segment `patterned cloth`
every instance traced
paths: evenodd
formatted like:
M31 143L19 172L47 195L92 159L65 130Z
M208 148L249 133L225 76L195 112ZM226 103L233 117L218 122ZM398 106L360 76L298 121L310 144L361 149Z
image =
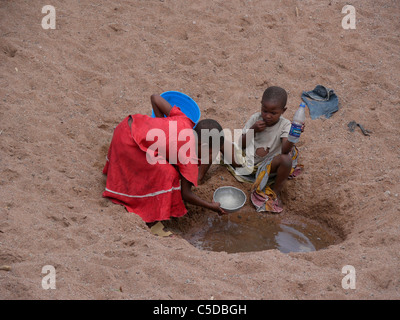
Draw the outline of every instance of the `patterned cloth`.
M279 213L284 210L278 204L278 200L275 192L271 189L270 185L272 185L274 181L273 179L274 177L270 175L272 158L266 158L258 167L257 171L255 175L255 181L252 187L252 190L250 198L253 204L256 208L257 212L268 212ZM298 149L294 146L290 154L292 158L292 169L289 178L294 178L301 172L302 166L297 164L298 153Z

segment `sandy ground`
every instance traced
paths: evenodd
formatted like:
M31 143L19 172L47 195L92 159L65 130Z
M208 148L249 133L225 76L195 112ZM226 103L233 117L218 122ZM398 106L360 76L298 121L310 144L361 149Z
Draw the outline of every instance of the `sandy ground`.
M276 1L247 0L217 1L159 0L103 1L50 1L56 9L56 30L41 29L43 1L1 0L0 8L0 266L9 266L10 270L0 270L0 299L400 299L400 204L400 137L399 53L400 5L396 0L352 1L356 11L356 30L344 30L341 25L343 1L334 0ZM152 93L174 90L185 92L197 101L202 111L202 118L216 118L226 129L242 128L248 117L259 109L262 92L270 85L282 86L290 93L286 117L291 119L299 103L302 90L311 90L318 84L333 88L340 99L340 110L329 119L306 120L306 129L299 144L301 162L305 167L304 174L287 183L284 192L285 216L299 215L318 221L339 236L339 242L316 252L284 254L277 250L231 254L199 250L178 235L168 238L153 236L140 218L101 197L106 181L101 172L114 127L128 114L151 112L149 98ZM215 165L195 192L211 200L214 189L223 185L242 186L222 167ZM41 268L52 264L56 271L56 290L43 290ZM353 265L356 272L356 289L344 289L342 267ZM358 129L350 133L346 125L354 119L372 132L368 138ZM209 214L206 210L188 207L193 219Z

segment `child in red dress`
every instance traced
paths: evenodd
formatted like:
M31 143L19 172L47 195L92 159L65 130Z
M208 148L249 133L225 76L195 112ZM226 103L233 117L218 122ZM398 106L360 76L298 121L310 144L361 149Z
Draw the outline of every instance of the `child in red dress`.
M220 214L225 214L219 203L205 201L192 192L192 186L198 186L199 172L201 177L205 172L206 164L199 164L200 150L204 150L204 144L208 144L208 149L211 155L212 149L208 141L201 141L201 134L197 134L201 128L216 129L222 133L222 127L214 120L208 119L200 121L196 127L197 132L193 130L195 124L176 106L172 107L165 99L158 95L151 95L151 102L154 112L155 118L145 115L137 114L128 116L115 128L113 136L108 152L106 164L102 172L107 175L106 187L102 197L109 197L113 203L124 205L128 212L132 212L139 215L146 223L151 223L185 215L187 211L183 201L212 210ZM158 139L155 143L154 135L148 133L156 133ZM154 149L157 144L160 148Z

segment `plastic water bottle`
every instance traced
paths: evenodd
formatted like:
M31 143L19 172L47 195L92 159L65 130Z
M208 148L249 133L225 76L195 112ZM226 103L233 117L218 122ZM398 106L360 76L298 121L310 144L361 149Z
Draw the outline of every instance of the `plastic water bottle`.
M301 129L302 127L305 122L305 106L306 106L304 102L302 102L299 107L294 116L293 119L290 131L288 136L288 140L293 143L297 143L299 140L301 133Z

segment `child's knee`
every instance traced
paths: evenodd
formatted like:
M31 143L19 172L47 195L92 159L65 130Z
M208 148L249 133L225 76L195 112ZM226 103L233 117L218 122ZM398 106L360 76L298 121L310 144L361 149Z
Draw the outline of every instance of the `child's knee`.
M281 154L280 157L280 161L281 165L285 166L283 167L291 168L292 166L292 157L288 154Z
M289 171L292 167L292 158L288 155L284 154L280 154L276 156L275 156L271 164L271 172L277 172L278 168L285 169L285 171Z

